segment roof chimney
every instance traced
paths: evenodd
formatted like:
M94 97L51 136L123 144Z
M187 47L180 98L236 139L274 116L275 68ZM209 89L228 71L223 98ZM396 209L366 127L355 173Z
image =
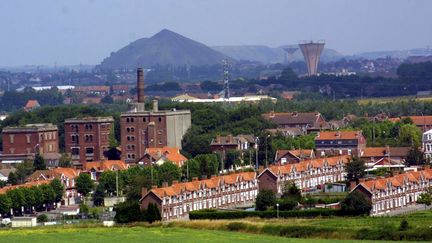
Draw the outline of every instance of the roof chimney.
M198 177L194 177L193 176L192 181L198 181Z
M177 180L173 180L172 183L172 185L175 185L179 183L179 181Z
M144 75L143 70L142 68L138 68L137 71L137 98L138 103L144 103Z
M163 183L162 181L162 187L168 187L168 182L164 181Z
M142 187L141 193L142 197L146 195L148 191L149 190L145 187Z
M158 112L158 100L154 99L156 100L153 100L153 112Z

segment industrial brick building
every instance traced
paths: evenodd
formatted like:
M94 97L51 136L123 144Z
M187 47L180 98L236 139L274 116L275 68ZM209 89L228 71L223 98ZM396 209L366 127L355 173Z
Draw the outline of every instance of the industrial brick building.
M18 127L7 127L2 130L3 149L3 153L0 158L3 163L20 163L27 159L33 159L35 154L45 155L52 154L58 154L59 149L58 146L58 127L50 123L46 123L42 124L30 124Z
M80 168L86 161L97 161L106 159L103 153L109 148L109 137L112 130L114 121L112 117L86 117L84 118L76 118L66 119L64 123L65 131L65 148L66 152L71 154L73 165Z
M146 148L153 147L172 147L181 148L181 141L185 133L191 126L191 112L188 110L158 110L158 101L154 99L152 110L145 110L144 97L144 78L142 69L137 69L138 101L131 111L121 114L120 121L121 133L122 155L122 160L131 163L137 163L145 154Z

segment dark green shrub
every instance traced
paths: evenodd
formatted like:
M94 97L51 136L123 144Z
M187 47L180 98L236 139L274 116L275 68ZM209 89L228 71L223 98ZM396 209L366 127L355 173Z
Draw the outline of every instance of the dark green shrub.
M298 205L298 201L295 199L289 198L285 198L287 199L281 199L277 200L277 202L279 205L279 210L282 211L286 211L295 209ZM275 205L274 209L277 210L277 208Z
M247 227L248 226L244 223L240 222L232 222L227 225L228 230L233 231L241 231L246 229Z
M355 191L351 193L341 202L341 210L342 214L347 215L368 215L372 209L372 205L371 200L362 193L358 191Z
M268 209L269 207L273 207L276 203L276 199L275 194L272 190L261 190L258 194L256 200L256 210L260 211L264 211Z
M118 223L126 223L139 221L143 221L144 219L143 214L140 210L140 205L136 202L131 201L127 201L122 203L117 204L114 208L114 210L116 213L114 220Z
M399 229L399 231L405 231L409 229L409 224L407 220L405 219L403 219L400 224Z
M37 222L40 223L48 222L48 216L46 214L42 214L38 216L37 217Z
M189 217L191 220L206 219L237 219L250 217L271 218L276 218L278 213L274 210L268 211L212 211L214 212L203 211L199 211L193 211L189 213ZM340 211L332 209L311 209L309 210L299 210L283 211L279 211L279 217L284 218L296 217L303 218L321 217L336 216L340 215Z
M151 203L147 206L149 207L143 212L144 216L144 220L150 223L152 223L156 221L160 221L161 220L161 216L158 208L155 204Z

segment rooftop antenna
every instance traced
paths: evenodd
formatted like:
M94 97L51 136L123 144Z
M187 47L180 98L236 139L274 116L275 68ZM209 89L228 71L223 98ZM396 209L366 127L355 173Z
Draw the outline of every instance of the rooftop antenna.
M223 59L222 61L223 65L223 96L224 100L230 101L229 100L230 96L229 85L229 63L227 59Z

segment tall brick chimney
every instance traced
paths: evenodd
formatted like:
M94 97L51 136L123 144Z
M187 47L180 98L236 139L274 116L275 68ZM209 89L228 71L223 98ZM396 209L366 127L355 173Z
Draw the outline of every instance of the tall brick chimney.
M143 70L142 68L138 68L137 71L137 102L140 103L144 103L144 75Z

